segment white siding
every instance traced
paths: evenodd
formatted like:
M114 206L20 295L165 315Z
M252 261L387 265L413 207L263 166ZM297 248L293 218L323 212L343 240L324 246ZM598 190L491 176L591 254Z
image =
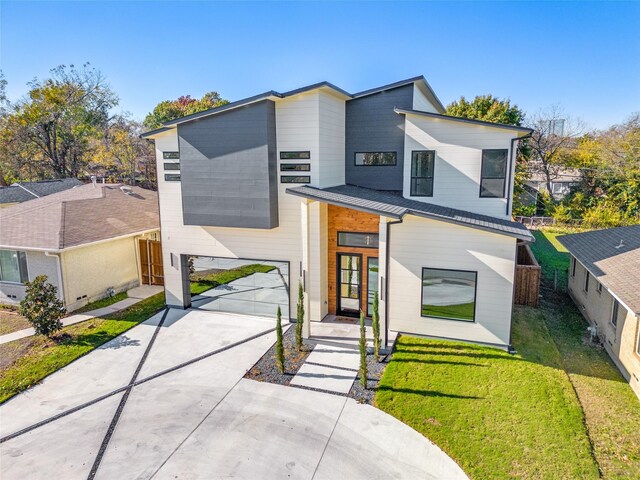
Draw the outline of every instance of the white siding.
M320 159L320 176L318 185L322 188L345 184L345 101L329 93L321 92L319 98L319 137Z
M435 107L427 98L416 84L414 82L413 91L413 109L415 110L433 113L438 113L438 111Z
M504 346L509 345L516 246L515 239L478 230L411 216L407 216L402 224L392 225L390 241L391 251L389 283L389 329L396 331L493 344ZM473 271L477 272L476 319L475 323L421 317L422 267L427 267Z
M515 132L445 120L406 115L405 127L404 196L416 200L502 218L510 218L510 207L507 214L507 198L479 198L480 180L483 149L510 149L511 139L515 136ZM410 197L411 155L413 150L436 150L434 174L434 186L433 197ZM514 161L510 177L507 173L507 181L513 182Z

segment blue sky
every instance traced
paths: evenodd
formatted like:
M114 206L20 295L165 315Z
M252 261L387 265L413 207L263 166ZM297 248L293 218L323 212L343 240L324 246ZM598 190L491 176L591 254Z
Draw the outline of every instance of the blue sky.
M140 119L160 101L186 94L197 96L214 89L233 101L271 89L284 91L326 79L352 93L423 73L445 105L462 95L469 97L485 93L509 98L530 113L557 103L573 116L580 117L593 127L604 127L640 110L640 2L629 3L611 2L425 3L413 2L345 3L215 2L16 2L0 0L0 66L6 77L11 100L26 94L26 83L35 76L44 77L54 65L89 62L104 73L120 98L120 108Z

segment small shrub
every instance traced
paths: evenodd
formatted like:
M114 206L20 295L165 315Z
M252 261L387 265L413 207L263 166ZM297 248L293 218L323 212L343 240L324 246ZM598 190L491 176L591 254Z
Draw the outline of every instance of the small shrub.
M602 203L586 211L583 218L583 226L587 228L608 228L627 225L633 222L617 207L606 203Z
M284 365L285 365L284 351L283 342L283 334L281 322L281 309L279 305L277 309L276 330L277 339L276 342L276 359L279 373L284 374L285 369Z
M302 282L299 282L298 294L297 309L297 316L295 336L296 341L296 345L299 351L302 349L303 342L302 338L304 319L304 292Z
M61 318L67 313L61 300L57 298L57 288L53 285L47 282L48 279L46 275L38 275L32 282L26 282L26 292L25 297L20 303L19 313L27 319L32 325L36 333L50 337L62 328Z
M380 332L379 309L379 298L377 289L374 293L372 308L372 328L373 332L374 354L375 359L378 360L381 341L380 340Z
M367 374L368 376L366 356L367 352L366 339L365 318L364 311L360 311L360 336L359 341L360 363L360 367L359 371L360 377L360 381L361 385L365 388L367 387Z

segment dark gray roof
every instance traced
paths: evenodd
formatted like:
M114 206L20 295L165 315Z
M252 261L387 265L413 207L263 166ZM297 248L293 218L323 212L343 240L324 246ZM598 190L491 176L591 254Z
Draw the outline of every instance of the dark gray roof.
M58 179L29 182L17 182L8 187L4 187L0 188L0 204L15 203L19 203L41 197L60 192L84 184L76 178L67 178L65 179Z
M556 237L578 261L585 266L594 277L621 300L636 314L640 314L640 225L621 227L560 236Z
M408 109L396 108L393 110L400 114L411 114L446 120L459 122L504 129L520 131L529 134L530 134L534 131L529 128L505 124L484 121L459 117L452 116L436 113Z
M362 97L417 82L421 83L433 97L436 103L438 108L444 111L444 107L422 75L412 78L361 92L355 94L351 94L327 81L317 83L282 93L273 90L249 97L207 110L182 117L163 123L162 127L146 132L140 135L141 138L146 138L165 131L170 127L178 124L194 120L203 117L220 113L232 109L241 107L248 104L272 98L284 98L323 87L330 88L344 95L350 99Z
M379 191L366 188L348 185L342 185L323 189L307 186L289 188L285 191L290 194L325 202L367 212L399 219L408 214L414 215L484 230L517 238L531 243L534 239L530 232L520 223L508 220L432 204L404 198L400 193Z

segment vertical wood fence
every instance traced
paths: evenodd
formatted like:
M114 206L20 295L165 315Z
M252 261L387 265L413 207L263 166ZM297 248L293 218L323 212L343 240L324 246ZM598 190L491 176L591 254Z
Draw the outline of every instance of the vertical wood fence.
M534 307L538 307L540 286L541 268L537 262L528 245L518 245L515 285L514 303L520 305L525 305Z

